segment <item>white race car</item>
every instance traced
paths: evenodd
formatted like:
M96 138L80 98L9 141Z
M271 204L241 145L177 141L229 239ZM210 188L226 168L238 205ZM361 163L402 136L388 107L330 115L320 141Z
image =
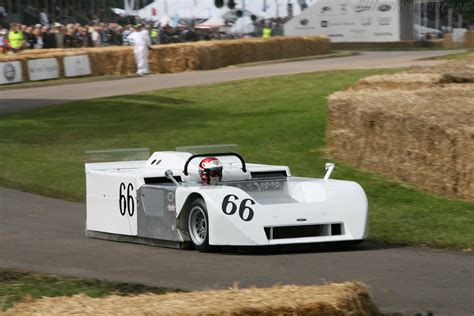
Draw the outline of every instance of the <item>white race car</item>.
M191 245L201 251L208 251L217 246L269 246L273 245L363 241L368 235L368 205L366 196L361 186L354 182L329 179L335 164L326 164L327 173L323 179L292 177L288 167L246 163L240 155L235 153L221 153L193 154L186 152L154 152L148 160L112 162L86 163L87 206L86 223L86 235L91 237L181 248Z

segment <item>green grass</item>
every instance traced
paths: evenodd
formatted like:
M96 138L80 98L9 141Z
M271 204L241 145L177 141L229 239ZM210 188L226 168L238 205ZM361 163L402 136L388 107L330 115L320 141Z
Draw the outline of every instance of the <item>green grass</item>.
M465 50L464 52L447 55L442 56L434 57L423 59L421 60L453 60L451 61L463 60L469 57L474 56L474 49L472 48L465 48Z
M112 282L93 279L86 279L28 272L4 269L0 269L0 312L9 308L29 298L37 299L45 297L70 296L78 294L84 294L91 297L102 297L114 294L119 295L131 295L145 293L149 293L162 294L168 292L177 291L172 289L151 287L139 284L130 283Z
M324 163L328 160L324 155L327 103L327 95L342 89L366 76L395 70L357 70L313 73L243 81L214 85L164 90L156 92L72 103L66 106L54 106L0 118L0 163L4 173L0 173L0 185L76 201L83 201L85 189L84 162L86 150L137 147L148 147L152 150L174 150L175 146L204 144L239 143L241 152L247 161L264 163L289 165L294 175L320 177L324 174ZM369 198L371 240L452 248L466 248L474 246L474 204L440 197L339 163L333 177L358 181L365 189Z
M98 81L115 80L124 79L128 78L137 77L134 75L109 75L105 76L88 76L72 78L67 78L55 79L39 81L26 81L18 83L0 85L0 91L4 90L8 90L29 88L33 88L49 86L57 86L69 84L81 83Z

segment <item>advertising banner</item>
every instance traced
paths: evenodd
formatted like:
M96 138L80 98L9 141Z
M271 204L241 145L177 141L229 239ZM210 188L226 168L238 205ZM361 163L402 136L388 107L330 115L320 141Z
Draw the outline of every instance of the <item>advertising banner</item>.
M44 80L50 79L59 78L59 66L57 60L54 58L44 58L41 59L28 60L28 68L29 78L31 81Z
M19 61L14 61L10 62L1 62L0 65L0 84L4 84L17 83L22 81L22 69L21 62Z
M71 77L91 75L91 69L89 57L88 55L78 55L72 56L64 57L64 65L65 77Z
M454 28L453 31L453 42L458 43L464 43L465 39L465 34L467 30L467 29L458 28Z
M399 1L387 0L318 0L315 4L298 15L285 24L284 31L285 35L326 35L330 38L332 42L393 42L400 41L400 12Z

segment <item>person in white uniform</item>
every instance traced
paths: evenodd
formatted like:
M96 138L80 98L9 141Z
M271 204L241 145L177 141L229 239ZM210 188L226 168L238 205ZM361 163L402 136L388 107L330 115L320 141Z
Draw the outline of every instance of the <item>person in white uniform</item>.
M139 24L135 26L134 30L128 37L130 44L133 45L136 64L137 66L137 75L142 76L149 74L149 64L148 60L149 52L149 47L151 44L151 40L148 32L146 29L142 29L142 26Z

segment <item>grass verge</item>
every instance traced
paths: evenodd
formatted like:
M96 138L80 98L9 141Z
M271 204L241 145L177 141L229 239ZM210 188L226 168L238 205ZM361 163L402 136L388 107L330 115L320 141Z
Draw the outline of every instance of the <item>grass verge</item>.
M452 61L463 60L469 57L474 55L474 48L465 48L465 51L460 53L451 54L442 56L428 58L422 59L419 60L447 60Z
M116 80L137 77L134 75L117 75L113 76L89 76L73 78L67 78L55 79L40 81L26 81L24 82L5 85L0 85L0 91L5 90L9 90L29 88L36 88L48 86L59 86L69 84L83 83L90 82L112 80Z
M324 163L328 160L324 155L327 103L327 96L369 75L392 72L396 70L355 70L312 73L233 82L215 85L163 90L156 92L71 103L66 106L54 106L0 118L0 185L60 198L77 201L84 200L85 185L84 166L84 151L94 149L148 147L152 150L174 150L175 146L220 143L238 143L242 154L249 162L290 165L293 174L298 176L321 177L324 173ZM370 212L371 240L389 242L452 248L474 248L474 203L452 200L434 195L339 163L334 178L358 181L364 188L369 198Z
M84 294L91 297L102 297L114 294L117 295L132 295L146 293L162 294L169 292L176 292L177 290L153 287L132 283L114 282L92 279L87 279L39 273L28 272L6 269L0 269L0 311L5 310L20 302L31 299L37 299L47 297L66 296L70 296L78 294Z

